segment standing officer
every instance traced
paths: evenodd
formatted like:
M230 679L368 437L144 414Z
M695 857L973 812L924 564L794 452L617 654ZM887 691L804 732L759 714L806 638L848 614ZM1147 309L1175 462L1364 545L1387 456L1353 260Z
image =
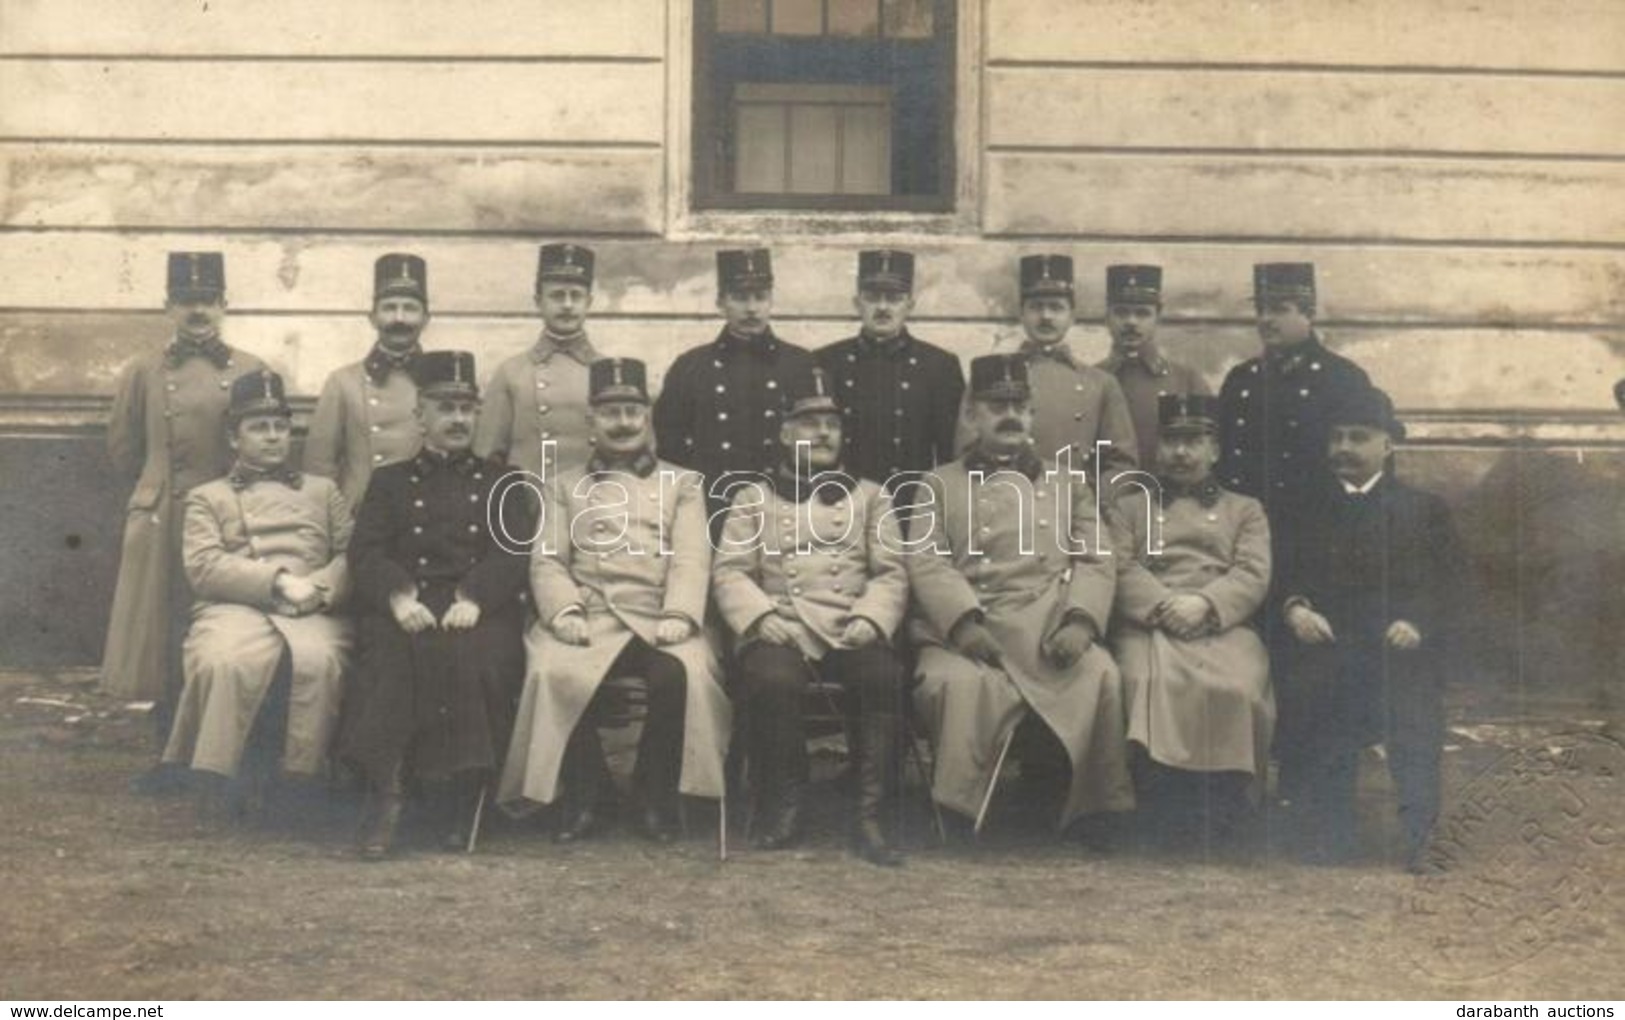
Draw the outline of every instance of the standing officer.
M858 719L858 800L853 829L854 848L868 861L887 867L903 863L888 843L880 821L890 773L895 772L903 669L891 642L908 604L908 583L900 532L889 496L872 480L857 481L841 470L842 411L821 368L795 388L781 430L780 462L768 485L741 486L727 518L713 569L713 592L719 611L739 640L738 684L749 725L747 754L760 796L758 847L783 849L796 840L807 761L801 714L807 681L815 675L845 687L848 716Z
M1260 500L1271 515L1278 558L1289 549L1294 504L1307 480L1314 478L1325 457L1328 409L1350 394L1370 387L1368 376L1358 365L1326 348L1313 324L1318 303L1313 263L1270 263L1254 265L1255 306L1263 353L1232 368L1222 383L1219 480L1228 488Z
M829 376L842 408L842 464L859 478L886 484L904 472L922 472L953 459L957 417L966 386L959 358L912 335L906 323L914 307L913 291L915 259L912 253L893 250L860 251L854 305L862 323L859 334L815 351L816 362ZM892 492L896 505L905 509L913 501L913 485Z
M1114 473L1136 466L1139 447L1125 396L1116 379L1103 370L1081 362L1065 340L1075 321L1073 260L1067 255L1027 255L1020 260L1021 337L1001 336L994 344L995 353L1019 354L1028 361L1034 419L1031 426L1031 438L1041 459L1056 459L1067 447L1075 450L1073 462L1093 473L1096 466L1108 483ZM961 449L970 443L972 431L968 422L962 422ZM1098 465L1094 464L1098 440L1110 441Z
M968 418L975 438L965 457L938 468L930 479L931 527L921 539L923 549L905 557L918 613L910 631L919 648L915 700L936 747L933 795L940 805L980 822L1007 743L1030 711L1065 750L1067 789L1056 825L1062 830L1086 813L1127 810L1134 804L1125 751L1121 681L1110 655L1097 643L1109 618L1115 584L1115 561L1101 555L1093 492L1076 465L1038 457L1028 437L1034 413L1025 357L991 354L972 361Z
M222 423L235 379L265 367L259 358L225 345L219 331L226 309L223 255L217 252L179 252L168 255L166 315L174 326L174 337L162 350L137 357L119 375L108 427L108 449L116 471L135 485L126 508L120 570L114 595L102 667L102 686L116 698L155 701L154 719L159 747L167 740L181 683L181 646L192 596L181 565L182 500L193 487L221 476L232 465L233 455ZM135 781L140 793L177 788L178 773L158 767Z
M304 466L308 472L336 480L350 505L359 507L373 470L415 456L422 440L414 412L416 405L415 363L422 354L420 337L429 320L426 265L420 257L409 254L387 254L376 259L373 307L370 318L378 337L364 360L334 370L324 385L314 411L304 449Z
M564 792L564 816L554 835L563 843L582 839L597 829L604 767L596 729L610 691L605 683L641 678L646 692L646 715L634 773L645 835L661 843L674 840L678 793L720 799L732 715L704 624L712 554L699 478L653 455L645 363L631 359L602 359L592 365L590 382L593 455L586 465L549 478L544 489L542 540L532 554L530 580L538 618L526 635L527 675L498 798L503 804L552 803Z
M1343 394L1322 414L1329 436L1312 495L1300 500L1302 547L1280 578L1281 608L1292 643L1277 677L1282 723L1278 743L1282 789L1291 792L1305 852L1315 862L1333 863L1350 859L1357 850L1355 800L1359 756L1363 747L1382 741L1397 794L1408 868L1417 870L1439 809L1440 758L1444 723L1442 696L1448 665L1454 660L1466 566L1448 508L1437 496L1408 486L1393 476L1392 449L1405 433L1385 392L1368 387Z
M280 759L281 771L305 777L317 775L326 764L352 645L350 619L335 612L349 591L345 553L352 531L351 511L332 480L288 468L292 442L291 415L279 374L263 371L238 377L232 385L226 421L235 462L227 476L198 486L186 498L184 531L184 571L197 597L184 647L185 681L164 759L222 779L235 777L260 715L268 732L284 732L282 753L255 764L265 767ZM205 808L219 788L205 791Z
M528 559L518 544L528 541L536 525L527 490L498 488L509 465L475 456L470 449L480 406L473 354L438 350L421 356L417 365L415 422L424 444L411 460L380 468L362 504L350 553L360 625L359 713L345 737L345 755L370 780L375 796L363 828L361 854L371 860L388 855L402 809L404 778L409 775L437 788L443 843L449 850L465 846L480 788L498 767L510 733L515 702L524 672L522 593L528 576Z
M765 473L777 458L784 388L813 368L813 358L806 350L775 337L771 324L774 277L767 249L721 250L716 255L718 282L717 305L726 322L715 341L679 354L669 369L652 414L660 457L701 473L707 488L707 505L717 530L730 499L717 483L731 472Z
M542 334L530 349L501 363L492 379L475 435L474 450L477 456L504 460L539 477L582 466L591 454L588 424L588 366L600 356L587 333L587 319L593 303L595 256L591 249L567 243L543 245L539 251L535 301L543 320ZM543 458L548 444L554 444L544 471Z
M1115 376L1126 397L1138 442L1138 463L1149 468L1157 462L1160 397L1173 394L1212 394L1209 385L1199 372L1184 364L1167 358L1160 350L1156 339L1162 311L1162 268L1154 265L1110 265L1106 271L1106 325L1112 340L1112 352L1098 367Z

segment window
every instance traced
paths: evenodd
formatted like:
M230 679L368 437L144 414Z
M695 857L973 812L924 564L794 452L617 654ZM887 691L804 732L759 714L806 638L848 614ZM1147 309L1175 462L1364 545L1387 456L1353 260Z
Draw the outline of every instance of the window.
M695 9L694 206L703 209L947 210L954 187L953 107L954 57L954 6L951 0L697 0Z

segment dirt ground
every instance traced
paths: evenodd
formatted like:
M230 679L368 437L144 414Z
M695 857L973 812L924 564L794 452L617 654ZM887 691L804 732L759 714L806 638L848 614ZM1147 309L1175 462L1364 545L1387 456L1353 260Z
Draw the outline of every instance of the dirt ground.
M1555 785L1507 765L1509 754L1596 726L1525 704L1519 719L1459 706L1447 756L1447 796L1458 847L1431 876L1408 876L1391 861L1392 806L1380 768L1371 770L1361 795L1373 860L1352 867L1310 868L1255 845L1172 854L1125 846L1106 852L1054 840L1035 821L1005 813L979 845L937 846L918 789L907 791L908 866L892 872L850 858L839 836L839 796L825 784L814 804L818 832L796 853L752 853L739 838L728 862L716 860L714 813L695 804L687 840L662 850L624 834L561 850L538 823L497 822L473 856L414 850L384 864L361 864L348 851L354 805L348 794L320 789L282 802L280 813L227 832L198 833L189 800L136 798L126 786L149 756L146 720L96 694L92 677L9 674L0 676L0 995L16 1000L248 998L1151 998L1319 997L1496 999L1625 997L1625 796L1625 751L1590 737L1591 763ZM1528 818L1497 808L1494 798L1523 801Z

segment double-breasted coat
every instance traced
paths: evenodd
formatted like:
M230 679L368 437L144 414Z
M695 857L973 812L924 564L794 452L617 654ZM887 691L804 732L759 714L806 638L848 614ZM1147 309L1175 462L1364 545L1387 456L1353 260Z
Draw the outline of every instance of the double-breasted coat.
M352 508L360 506L371 475L377 468L410 459L421 447L422 436L414 414L418 387L406 369L381 365L372 373L364 360L336 369L325 382L312 415L302 461L307 472L334 479Z
M1368 374L1355 363L1325 347L1318 335L1285 354L1268 353L1243 361L1228 372L1220 389L1220 462L1214 474L1230 490L1259 499L1272 516L1278 559L1307 482L1315 478L1326 460L1329 425L1326 415L1352 393L1369 388Z
M880 341L853 336L815 351L816 363L825 370L842 409L843 463L855 476L884 484L903 472L924 472L953 459L958 416L965 389L964 371L957 356L917 338L905 329L897 338ZM903 487L896 501L901 508L912 501L912 487Z
M918 648L916 704L934 739L936 754L933 795L942 806L975 817L992 782L1001 745L1029 710L1037 714L1065 747L1072 766L1072 780L1058 823L1062 828L1087 812L1131 809L1134 797L1127 769L1121 680L1112 658L1098 641L1070 667L1059 667L1041 652L1041 645L1077 613L1104 635L1115 588L1116 563L1100 551L1108 529L1098 521L1093 489L1054 471L1054 460L1033 465L1029 474L978 463L975 454L939 468L929 483L934 503L924 547L906 557L917 613L909 628ZM955 651L948 640L954 626L970 614L980 614L1002 651L1002 669L980 664ZM986 474L979 484L970 475L977 468Z
M526 634L527 672L514 731L499 790L499 802L513 809L525 802L553 803L559 793L560 769L569 737L620 654L634 637L679 659L686 672L685 726L679 792L716 799L724 792L723 770L731 729L731 706L720 684L716 654L704 625L712 559L700 480L675 465L649 458L642 472L573 470L549 481L544 490L541 535L530 562L530 583L538 618ZM584 613L591 638L587 646L568 645L555 636L549 624L572 607ZM658 645L655 630L668 617L684 618L694 628L690 638L674 645Z
M410 753L411 772L420 777L437 778L468 769L496 768L505 752L524 669L524 592L529 572L528 544L535 532L535 513L528 488L498 489L498 483L512 470L507 464L465 453L446 456L424 449L409 460L377 470L361 507L349 551L359 628L360 656L356 679L358 708L344 738L344 757L381 781ZM389 608L392 594L411 591L439 620L460 593L480 607L479 623L464 631L429 630L407 635Z
M589 365L600 356L587 337L562 345L545 333L531 348L500 363L484 393L484 401L475 431L474 452L480 456L502 459L540 479L584 466L591 454L590 431L587 420ZM552 454L544 469L544 454L552 443Z
M1265 779L1275 714L1267 652L1252 623L1268 598L1271 564L1269 525L1261 505L1252 498L1229 492L1212 482L1188 493L1163 492L1161 500L1149 499L1142 490L1127 492L1119 500L1118 576L1112 639L1128 705L1128 739L1145 747L1153 761L1187 770L1248 772L1260 783ZM1153 623L1156 606L1176 594L1200 594L1210 605L1211 629L1202 636L1182 641Z
M740 487L728 514L713 565L713 594L719 612L734 633L744 635L762 617L775 613L792 628L800 651L811 661L821 660L829 649L846 649L842 631L853 618L867 619L887 641L894 636L907 608L909 587L898 521L890 499L876 482L861 479L852 487L829 485L830 501L809 489L798 503L794 493L758 483Z
M126 506L119 573L114 595L102 667L102 685L115 696L135 700L157 700L172 692L179 678L178 654L191 596L181 564L182 502L190 489L223 475L234 461L223 422L232 382L239 376L265 367L260 358L221 344L203 350L177 341L160 351L137 357L118 377L108 428L108 450L116 471L134 484Z
M351 620L335 612L348 596L349 582L345 553L353 528L351 512L333 480L306 474L250 480L234 469L233 474L198 487L188 496L185 509L184 559L186 574L197 597L184 647L185 683L163 760L234 776L257 713L286 654L292 676L282 768L290 774L312 775L324 767L338 717L343 684L353 648ZM275 598L274 583L282 572L306 578L326 590L322 611L301 615Z
M812 354L771 334L747 340L723 331L713 342L685 351L672 362L652 411L659 457L704 475L710 513L717 515L717 527L729 503L714 487L720 477L731 472L765 473L777 462L786 390L807 377L814 364Z
M991 353L1026 355L1034 419L1031 432L1034 452L1045 461L1057 459L1062 449L1073 448L1073 466L1091 471L1091 485L1096 482L1094 467L1097 441L1109 441L1111 445L1104 450L1099 467L1107 481L1116 473L1137 466L1139 446L1126 397L1114 376L1077 358L1065 339L1044 347L1027 339L1023 332L1005 332L995 337ZM961 420L958 438L961 450L968 449L973 438L967 424Z

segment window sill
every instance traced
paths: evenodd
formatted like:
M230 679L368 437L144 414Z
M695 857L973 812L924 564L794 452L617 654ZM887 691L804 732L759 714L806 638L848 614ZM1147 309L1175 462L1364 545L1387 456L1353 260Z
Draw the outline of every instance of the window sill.
M953 212L915 212L884 210L855 211L811 210L729 210L707 209L681 214L671 226L669 236L672 240L701 241L767 237L775 240L802 237L837 237L882 234L901 240L911 237L928 238L975 234L975 224L962 214Z

